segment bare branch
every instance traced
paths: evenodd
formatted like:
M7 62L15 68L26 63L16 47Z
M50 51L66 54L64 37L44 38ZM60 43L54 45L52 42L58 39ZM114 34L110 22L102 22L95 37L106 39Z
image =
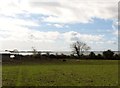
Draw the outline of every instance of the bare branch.
M77 41L71 45L71 47L74 53L72 54L77 54L77 55L79 58L81 54L82 55L84 51L86 51L90 49L89 45L88 47L87 44L79 41Z

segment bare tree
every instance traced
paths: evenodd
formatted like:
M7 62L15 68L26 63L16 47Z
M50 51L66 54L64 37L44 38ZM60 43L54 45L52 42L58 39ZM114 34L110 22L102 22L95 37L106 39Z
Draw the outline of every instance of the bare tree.
M37 49L36 51L35 47L32 47L33 52L32 50L34 57L37 53Z
M89 50L90 48L87 44L79 41L74 42L71 46L72 50L73 48L73 52L75 55L76 53L79 58L84 52L85 51Z

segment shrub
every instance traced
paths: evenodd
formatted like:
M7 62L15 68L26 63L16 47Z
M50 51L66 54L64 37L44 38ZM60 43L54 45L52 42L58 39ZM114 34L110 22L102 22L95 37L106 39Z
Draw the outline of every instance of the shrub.
M110 51L112 50L106 50L108 51L104 51L103 54L104 58L107 59L113 59L114 52Z
M96 56L94 52L90 52L89 57L91 59L96 59Z

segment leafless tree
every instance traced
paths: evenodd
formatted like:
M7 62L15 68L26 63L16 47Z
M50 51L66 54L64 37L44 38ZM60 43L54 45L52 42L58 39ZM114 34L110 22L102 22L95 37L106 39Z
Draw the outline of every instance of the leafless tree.
M35 47L32 47L33 56L34 55L38 54L37 53L37 49L36 51Z
M71 43L71 47L72 49L74 54L78 54L77 55L79 58L84 52L85 51L89 50L90 48L87 44L80 41L78 41L74 42L72 45Z

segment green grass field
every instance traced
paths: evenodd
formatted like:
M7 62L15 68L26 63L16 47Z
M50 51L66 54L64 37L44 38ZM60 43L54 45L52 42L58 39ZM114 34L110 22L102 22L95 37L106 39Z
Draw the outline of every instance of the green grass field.
M3 79L2 77L3 86L114 86L118 85L118 61L106 60L83 60L79 61L73 60L68 60L65 62L58 60L60 61L56 61L55 60L51 61L44 61L30 62L24 61L26 62L14 63L9 63L5 64L3 63L2 71L3 73Z

